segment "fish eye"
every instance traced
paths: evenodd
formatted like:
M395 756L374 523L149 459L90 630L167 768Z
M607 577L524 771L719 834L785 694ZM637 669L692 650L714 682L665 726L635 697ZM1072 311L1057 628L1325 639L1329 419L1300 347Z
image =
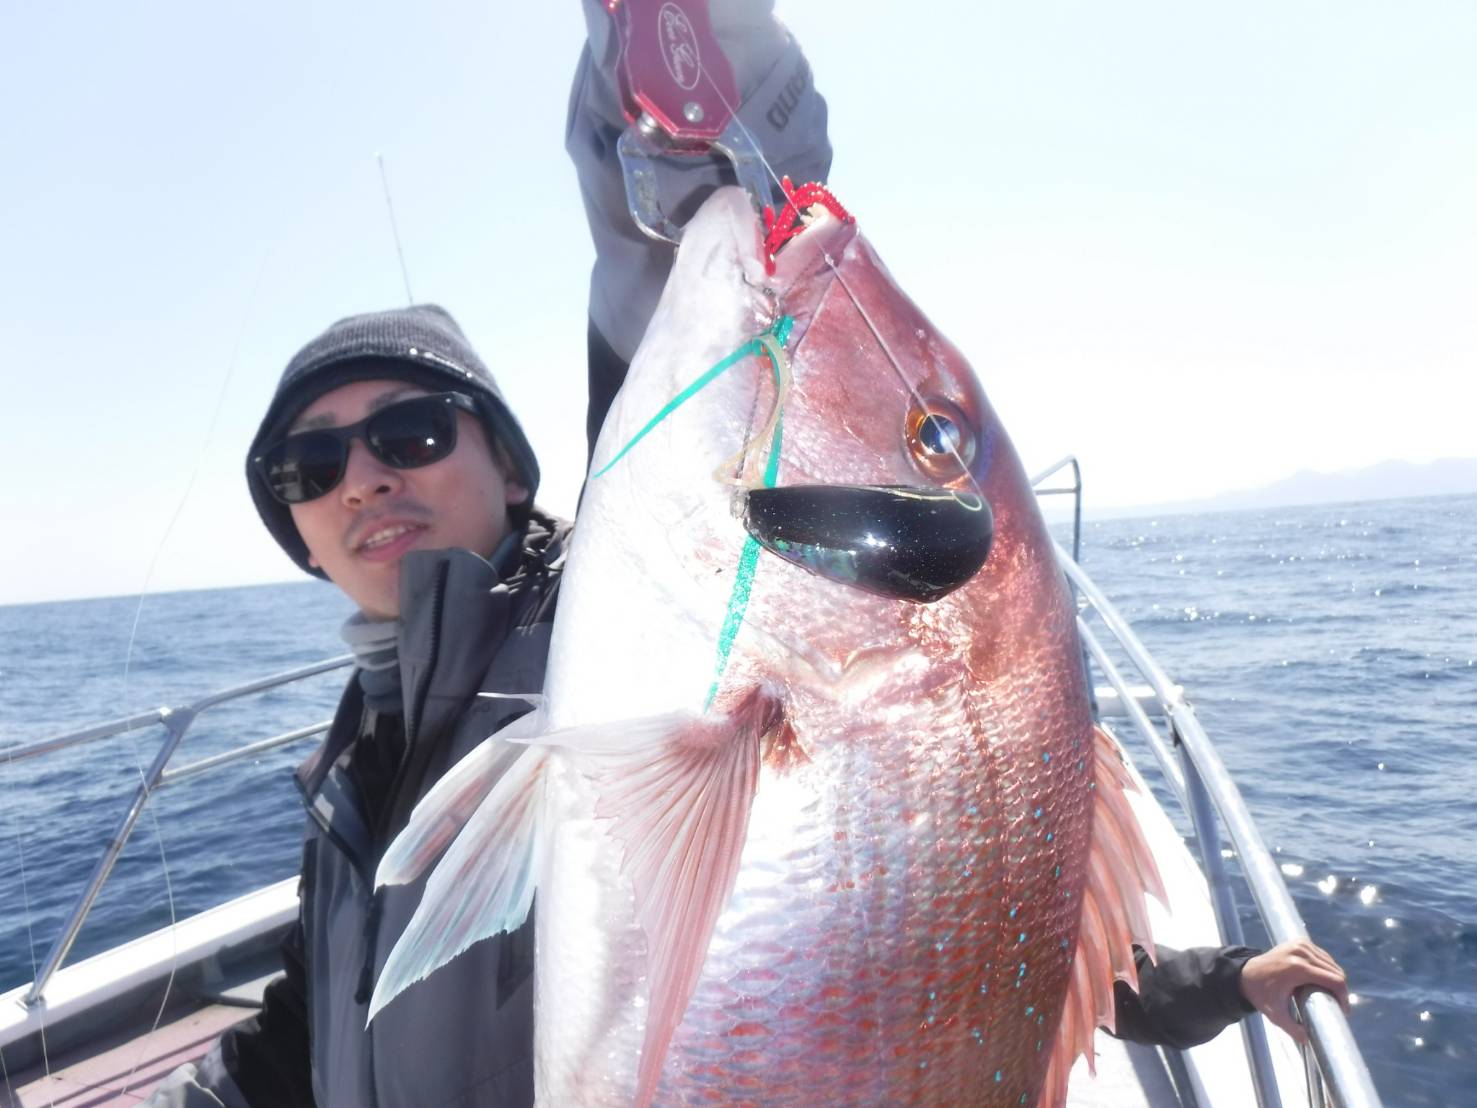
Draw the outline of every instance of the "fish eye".
M963 415L956 406L947 401L935 398L923 401L909 412L904 432L909 455L916 469L932 479L946 481L962 476L961 463L966 470L972 463L975 451L975 437Z
M921 422L918 432L919 446L926 452L933 455L950 454L957 452L962 441L962 434L956 424L947 415L932 413L925 416Z

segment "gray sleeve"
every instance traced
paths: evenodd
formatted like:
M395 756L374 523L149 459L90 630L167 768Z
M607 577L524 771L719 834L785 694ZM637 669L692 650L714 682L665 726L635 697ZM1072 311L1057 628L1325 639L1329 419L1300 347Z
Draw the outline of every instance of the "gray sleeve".
M629 214L615 144L626 123L619 104L614 75L619 43L601 0L583 0L589 38L575 74L567 123L566 148L575 165L596 252L590 292L590 320L622 360L630 361L653 313L672 263L672 247L642 235ZM777 176L789 176L797 183L826 180L831 160L825 101L814 88L809 68L799 46L773 14L773 0L709 0L709 10L716 36L734 69L742 100L738 115ZM735 181L727 159L718 156L664 161L659 185L667 212L681 224L717 186Z

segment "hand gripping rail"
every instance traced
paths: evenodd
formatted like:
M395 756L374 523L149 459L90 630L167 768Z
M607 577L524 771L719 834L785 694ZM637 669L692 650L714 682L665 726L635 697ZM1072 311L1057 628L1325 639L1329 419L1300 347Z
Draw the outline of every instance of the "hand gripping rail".
M154 791L221 765L319 734L328 729L329 721L306 726L170 770L168 764L194 720L210 707L351 665L353 655L344 655L226 689L179 707L165 707L31 743L0 749L0 760L12 763L157 724L165 728L165 738L114 830L87 883L48 954L23 1002L32 1007L42 1002L46 986L69 953L82 926Z

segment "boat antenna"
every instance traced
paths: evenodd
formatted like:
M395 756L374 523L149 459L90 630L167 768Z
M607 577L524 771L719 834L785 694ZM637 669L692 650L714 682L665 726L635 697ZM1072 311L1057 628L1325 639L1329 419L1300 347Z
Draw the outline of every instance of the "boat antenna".
M376 157L396 250L408 304L414 306L414 300L411 290L407 269L386 172L383 155L377 152Z

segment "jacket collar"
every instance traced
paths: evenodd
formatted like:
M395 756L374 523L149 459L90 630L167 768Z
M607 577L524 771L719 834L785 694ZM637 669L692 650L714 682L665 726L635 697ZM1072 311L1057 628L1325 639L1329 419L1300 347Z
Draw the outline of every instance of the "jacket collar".
M405 724L410 746L441 733L475 692L506 635L510 604L509 589L487 561L463 549L410 554L402 567L399 659Z
M509 634L514 619L531 618L532 613L514 613L513 596L530 575L545 573L563 558L562 526L536 511L513 549L497 559L504 572L468 550L413 551L401 566L401 623L398 652L410 765L424 761L426 747L455 722L480 687L494 657ZM315 799L334 764L357 738L362 728L364 705L356 669L340 703L326 740L297 770L298 783L308 801Z

